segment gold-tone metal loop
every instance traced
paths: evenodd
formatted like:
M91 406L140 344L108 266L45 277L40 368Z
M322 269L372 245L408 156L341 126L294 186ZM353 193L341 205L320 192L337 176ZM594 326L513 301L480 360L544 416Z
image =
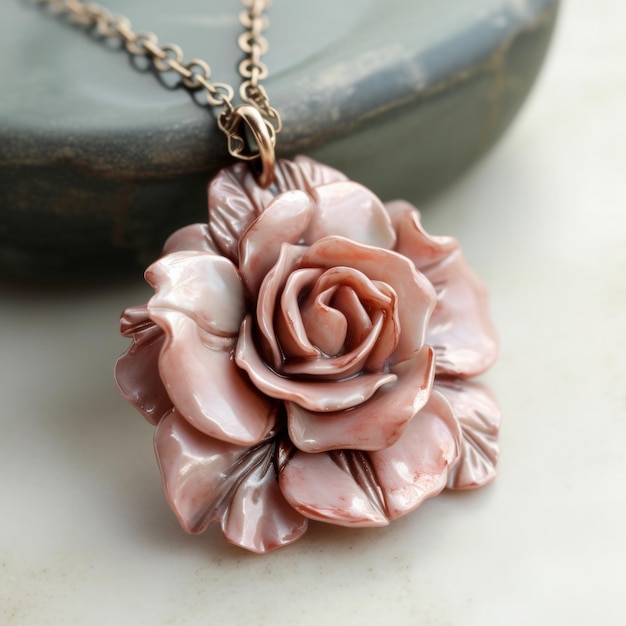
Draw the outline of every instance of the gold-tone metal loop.
M110 22L110 26L117 36L123 41L125 45L135 37L130 19L121 15L113 15L113 16Z
M127 41L126 46L129 53L138 56L146 56L150 50L146 46L152 44L155 46L158 45L158 38L154 33L148 32L141 32L135 34L134 38Z
M256 75L256 80L262 80L268 77L268 67L261 61L254 63L249 59L245 59L240 62L238 67L240 75L245 78L252 78Z
M156 56L154 63L155 67L161 72L166 72L174 70L173 64L175 63L179 65L182 63L183 57L183 52L179 45L173 44L166 44L161 47L161 52L164 53L163 57Z
M216 82L211 84L207 83L207 101L213 106L222 106L226 104L230 104L234 96L234 90L229 84Z
M276 134L274 128L263 116L255 106L248 104L238 106L231 111L222 113L218 118L218 124L221 130L227 135L229 152L233 157L243 160L249 161L259 158L261 162L261 167L257 177L260 186L266 188L271 184L274 178Z
M190 71L190 77L183 79L184 86L189 89L196 89L202 86L198 79L201 78L208 82L211 77L211 70L209 65L204 61L200 59L193 59L185 65L186 69ZM202 71L197 71L199 69Z
M269 50L269 45L267 39L260 35L255 36L249 32L243 32L238 39L238 44L240 48L245 54L253 54L253 48L256 44L258 48L258 54L261 55L265 54Z

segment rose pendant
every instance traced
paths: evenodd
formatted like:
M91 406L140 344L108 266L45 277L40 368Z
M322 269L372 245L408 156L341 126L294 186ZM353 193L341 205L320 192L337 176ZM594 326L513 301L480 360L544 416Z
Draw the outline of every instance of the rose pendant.
M119 391L156 426L155 447L168 501L186 532L200 533L212 522L220 522L227 541L259 553L292 543L305 533L309 518L345 526L383 526L445 489L477 488L495 476L499 411L487 388L468 379L485 371L495 360L497 347L494 328L488 316L486 289L467 264L455 239L425 234L414 206L402 201L383 204L373 193L331 168L300 156L293 161L278 161L273 187L263 190L243 163L221 171L209 186L209 224L190 225L173 234L165 244L162 258L148 268L146 278L156 292L147 305L126 309L121 321L121 333L134 341L115 366Z

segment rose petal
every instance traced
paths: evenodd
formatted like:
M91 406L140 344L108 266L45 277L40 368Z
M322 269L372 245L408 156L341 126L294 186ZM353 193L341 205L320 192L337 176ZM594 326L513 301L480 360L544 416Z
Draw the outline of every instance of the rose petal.
M410 420L417 414L427 401L431 390L434 373L434 352L426 345L414 358L395 366L391 371L398 376L397 382L381 387L369 401L348 411L333 413L322 413L309 411L292 402L286 402L290 439L303 452L320 452L337 449L379 450L390 446L400 438Z
M239 461L249 449L209 437L194 429L175 409L160 422L155 432L155 449L160 470L163 476L165 492L170 506L175 513L185 531L191 533L201 533L213 521L221 518L228 503L229 492L239 476L233 471Z
M181 251L200 251L214 254L218 253L215 243L213 241L207 225L205 224L193 224L175 231L166 241L162 252L162 256Z
M203 332L192 319L181 313L164 310L150 311L153 318L166 333L167 341L162 351L159 363L161 377L176 408L190 423L205 434L227 442L252 445L262 440L275 424L277 409L275 404L251 386L232 359L233 340L214 337Z
M305 331L309 340L325 354L331 356L336 356L343 350L346 340L348 322L342 313L328 304L338 286L333 286L320 293L312 293L302 306L302 318Z
M423 347L426 330L435 301L435 293L431 284L423 275L416 271L414 264L405 257L394 252L370 246L338 237L328 237L313 244L304 255L301 261L302 267L324 267L345 266L357 269L370 279L384 282L390 285L397 295L399 306L398 315L400 330L399 344L390 361L392 364L401 362L411 357Z
M373 281L381 293L385 294L389 299L389 306L382 308L379 312L383 317L383 324L378 341L374 346L367 359L366 368L371 371L376 371L385 367L388 360L395 351L400 341L401 330L400 328L398 299L397 295L391 286L380 281Z
M422 229L417 211L409 204L399 201L386 205L398 236L396 250L411 259L433 285L437 293L437 303L427 331L426 340L437 351L437 371L441 374L470 377L482 373L492 365L497 355L497 341L496 332L488 313L488 297L486 287L467 264L457 241L449 237L431 237Z
M239 242L244 232L269 204L274 196L286 191L295 190L310 192L318 186L346 179L345 175L332 168L318 163L306 157L296 157L294 161L278 160L275 169L276 179L269 189L262 189L245 163L239 163L224 169L214 178L208 188L209 206L209 228L212 238L220 252L239 266Z
M439 493L446 485L449 470L458 459L461 435L459 426L446 399L434 389L427 404L409 423L401 438L393 445L385 449L370 453L370 458L385 498L386 509L389 519L394 519L416 508L426 499Z
M296 189L303 190L310 192L319 186L338 181L347 180L347 178L344 174L329 166L321 164L308 157L302 156L296 156L293 161L281 159L277 161L275 172L275 180L273 184L279 192Z
M262 553L288 544L298 539L306 530L308 522L287 503L280 491L273 463L276 447L273 434L261 445L251 448L237 446L213 439L196 430L174 410L159 425L155 433L155 450L164 482L167 499L185 531L196 534L204 531L211 522L220 520L225 537L234 544L255 552Z
M361 527L386 525L388 521L382 509L382 498L379 490L373 482L366 455L351 452L312 454L297 451L284 465L279 475L280 489L287 500L297 511L309 518L344 526Z
M295 244L299 242L310 221L313 212L313 208L310 197L302 191L287 191L276 197L250 226L243 235L239 244L239 268L243 278L252 294L256 294L261 283L267 273L276 262L279 256L281 244L286 243Z
M492 480L496 474L495 468L497 461L499 449L497 440L500 422L500 411L489 390L481 384L459 379L452 380L438 380L434 387L447 398L462 429L462 439L460 459L450 473L447 486L452 489L467 489L481 486Z
M309 245L327 236L341 236L363 243L387 249L393 248L396 237L387 212L381 201L368 189L353 181L342 181L321 186L312 191L315 209L310 225L304 237L305 243Z
M242 283L237 270L229 260L223 257L203 252L188 251L174 253L164 257L150 266L146 272L146 278L156 291L148 306L151 317L154 311L162 309L182 312L194 321L203 330L219 336L231 336L237 333L245 310L245 302Z
M374 346L378 342L384 322L384 315L379 311L374 324L370 329L370 333L358 347L351 351L338 357L333 357L317 354L313 357L286 361L283 365L280 373L286 376L299 376L320 377L326 380L339 380L353 376L363 371Z
M146 305L126 309L120 321L121 335L134 338L128 350L118 359L115 368L115 381L120 394L131 403L155 426L172 407L172 402L160 378L158 367L158 361L165 338L163 331L149 319Z
M312 411L333 411L342 410L356 406L367 400L383 385L396 380L396 376L391 373L364 374L347 380L327 382L289 379L278 375L261 359L254 344L252 319L249 315L243 322L237 346L236 357L237 365L246 371L254 384L259 390L271 397L294 402Z
M368 314L355 291L347 286L340 286L337 291L333 299L333 306L343 313L348 321L346 343L347 349L352 350L361 344L370 333L372 328L372 322Z
M380 352L386 350L388 355L396 347L398 331L387 332L389 326L398 326L394 305L396 301L395 293L386 285L372 282L364 274L350 267L332 267L323 272L318 268L297 269L288 277L282 295L277 327L278 339L286 358L303 358L301 374L305 372L307 362L317 362L316 367L326 368L322 361L326 356L332 356L340 352L347 338L348 326L343 315L332 320L333 310L326 307L319 301L320 294L331 294L340 287L348 287L357 292L359 299L370 309L384 314L384 330L381 343L376 348L372 361L379 360ZM328 375L345 371L344 361L354 362L355 355L348 354L328 364L331 370L325 370ZM296 362L292 367L299 371L301 366ZM362 353L363 345L354 349ZM380 335L381 328L379 326L376 337ZM371 336L372 328L370 328L370 340L375 341ZM371 349L362 357L367 358ZM284 371L278 366L279 371Z
M275 369L279 369L282 363L282 353L281 348L278 344L274 329L275 309L280 291L282 290L288 278L297 267L306 248L302 246L296 246L288 244L283 244L276 264L268 273L260 288L257 303L256 318L260 335L259 339L263 342L263 348L269 353L268 357Z
M236 545L257 553L264 553L289 544L300 538L308 529L308 520L299 513L287 502L280 489L272 460L266 455L245 477L233 494L226 514L222 520L222 528L225 538Z
M301 316L300 299L302 292L309 288L321 274L322 270L313 268L297 269L288 276L281 295L279 310L275 316L275 326L273 331L283 356L278 364L277 369L281 372L284 358L296 358L317 357L319 352L309 339Z
M273 197L273 193L260 187L246 163L238 163L230 167L221 170L208 186L209 221L208 226L213 240L222 254L226 256L237 265L239 242L244 232L270 202Z

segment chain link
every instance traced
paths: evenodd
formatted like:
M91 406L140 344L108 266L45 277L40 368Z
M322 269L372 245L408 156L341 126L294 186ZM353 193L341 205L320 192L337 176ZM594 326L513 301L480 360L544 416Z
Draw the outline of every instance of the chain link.
M150 58L158 72L164 73L173 71L179 75L184 86L189 90L205 89L208 104L214 107L223 108L220 127L226 125L234 110L233 100L235 95L233 87L225 83L211 82L211 68L205 60L195 59L185 62L182 48L175 44L160 45L156 33L133 31L130 20L125 16L115 15L99 4L82 0L35 0L38 4L48 6L52 12L67 16L71 21L89 28L94 28L100 36L119 39L130 54ZM260 58L268 50L268 41L261 33L267 29L269 22L264 13L269 7L270 0L243 0L245 10L240 13L240 23L247 30L238 37L239 48L248 56L239 64L239 72L243 80L239 89L239 95L242 100L256 107L273 127L276 134L282 127L279 114L270 104L266 91L259 82L269 76L267 67Z

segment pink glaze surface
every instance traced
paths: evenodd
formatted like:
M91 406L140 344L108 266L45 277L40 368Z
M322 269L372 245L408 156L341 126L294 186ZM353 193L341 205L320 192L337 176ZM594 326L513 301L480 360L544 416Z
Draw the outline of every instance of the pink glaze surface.
M146 278L156 293L146 306L127 309L122 318L121 332L134 340L116 366L116 381L122 395L156 425L155 447L168 501L186 532L198 533L215 520L229 541L259 554L293 542L306 531L309 518L346 526L380 526L408 512L444 488L464 489L480 486L495 477L499 410L485 387L466 379L485 371L495 360L497 348L494 328L488 316L486 290L466 262L455 239L430 236L422 229L416 209L402 200L384 205L373 193L333 169L302 157L278 163L276 184L263 191L241 163L222 171L209 186L209 224L183 227L166 242L163 257L147 269Z

